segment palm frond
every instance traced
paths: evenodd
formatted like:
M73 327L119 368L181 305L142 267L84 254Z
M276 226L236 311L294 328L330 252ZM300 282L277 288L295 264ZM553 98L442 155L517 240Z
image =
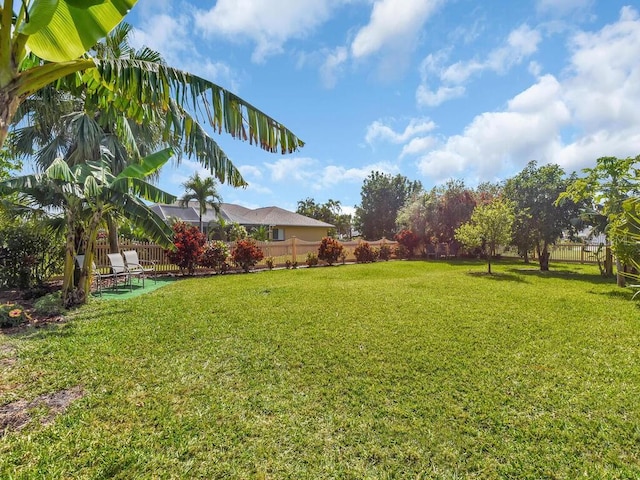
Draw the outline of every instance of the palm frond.
M119 211L123 214L135 225L142 229L151 240L166 248L173 248L172 240L173 232L171 228L154 212L143 202L130 195L122 194L115 194L113 205L117 206Z
M192 111L197 111L202 107L206 111L209 123L219 133L223 130L236 138L246 140L270 152L293 153L305 144L283 125L234 94L211 82L195 75L157 63L138 60L97 60L98 79L92 71L85 74L85 80L94 88L106 87L120 94L126 91L126 98L131 99L129 106L132 114L138 110L140 102L162 102L163 107L167 110L171 97ZM115 101L115 93L106 100Z

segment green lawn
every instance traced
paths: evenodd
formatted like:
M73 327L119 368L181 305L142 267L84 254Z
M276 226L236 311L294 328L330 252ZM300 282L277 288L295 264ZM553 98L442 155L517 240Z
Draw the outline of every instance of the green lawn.
M0 478L443 478L640 478L640 308L629 300L632 294L599 277L596 266L556 265L546 275L520 263L497 263L494 276L486 276L483 263L401 262L277 271L184 280L139 297L123 301L96 301L64 326L0 338L0 406L69 388L84 395L47 424L48 408L39 405L31 409L31 424L0 437Z

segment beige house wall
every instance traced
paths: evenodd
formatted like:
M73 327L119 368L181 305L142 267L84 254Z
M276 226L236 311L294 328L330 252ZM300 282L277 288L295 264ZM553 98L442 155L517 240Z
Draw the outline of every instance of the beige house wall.
M279 226L279 225L274 228L283 229L284 233L285 240L290 240L293 236L300 240L313 242L319 241L324 237L326 237L329 229L325 228L313 227L297 227Z

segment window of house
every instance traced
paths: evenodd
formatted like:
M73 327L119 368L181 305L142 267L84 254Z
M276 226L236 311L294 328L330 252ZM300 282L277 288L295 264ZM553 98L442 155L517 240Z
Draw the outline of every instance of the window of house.
M283 240L285 239L284 234L284 229L280 228L273 228L272 231L272 240L276 241Z

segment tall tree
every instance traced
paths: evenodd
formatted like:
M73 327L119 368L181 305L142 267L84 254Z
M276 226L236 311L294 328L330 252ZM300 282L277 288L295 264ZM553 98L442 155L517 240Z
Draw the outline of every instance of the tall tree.
M507 180L504 187L505 198L513 202L517 213L513 228L513 238L521 253L535 250L539 260L540 271L549 271L549 260L550 256L549 247L562 237L565 232L573 232L575 219L579 217L579 206L574 202L568 199L559 203L555 202L559 195L566 190L572 179L566 178L563 169L556 164L551 164L538 167L536 161L531 161L518 175Z
M399 174L394 176L376 171L373 171L364 181L361 191L361 204L356 207L356 227L365 239L374 240L382 238L393 238L397 230L396 220L398 212L412 195L422 190L422 184L418 181L411 181L406 177Z
M512 226L515 218L512 205L508 202L500 199L496 199L489 203L480 205L474 209L469 222L463 224L457 228L455 233L456 239L469 248L481 248L487 262L488 273L491 274L491 258L495 256L497 247L510 244L512 236Z
M596 159L596 167L583 169L584 176L573 180L567 187L566 191L560 194L558 202L568 199L582 203L584 207L582 213L596 230L606 234L611 241L616 257L618 276L618 284L623 287L625 283L625 263L629 262L637 252L637 243L629 241L627 234L628 219L624 206L626 201L640 194L640 183L638 179L638 172L640 168L640 155L634 158L619 159L615 157L603 157Z
M341 201L330 199L323 204L317 203L312 197L307 197L306 199L298 201L296 213L328 223L335 226L335 233L344 236L350 236L351 224L351 216L347 214L342 214L342 210Z
M193 200L197 201L198 205L199 221L199 229L203 233L203 225L202 218L210 206L218 215L220 212L220 206L222 199L216 188L216 183L214 177L208 177L202 178L196 173L186 181L183 185L186 191L179 201L180 205L184 206L188 206L189 202Z

